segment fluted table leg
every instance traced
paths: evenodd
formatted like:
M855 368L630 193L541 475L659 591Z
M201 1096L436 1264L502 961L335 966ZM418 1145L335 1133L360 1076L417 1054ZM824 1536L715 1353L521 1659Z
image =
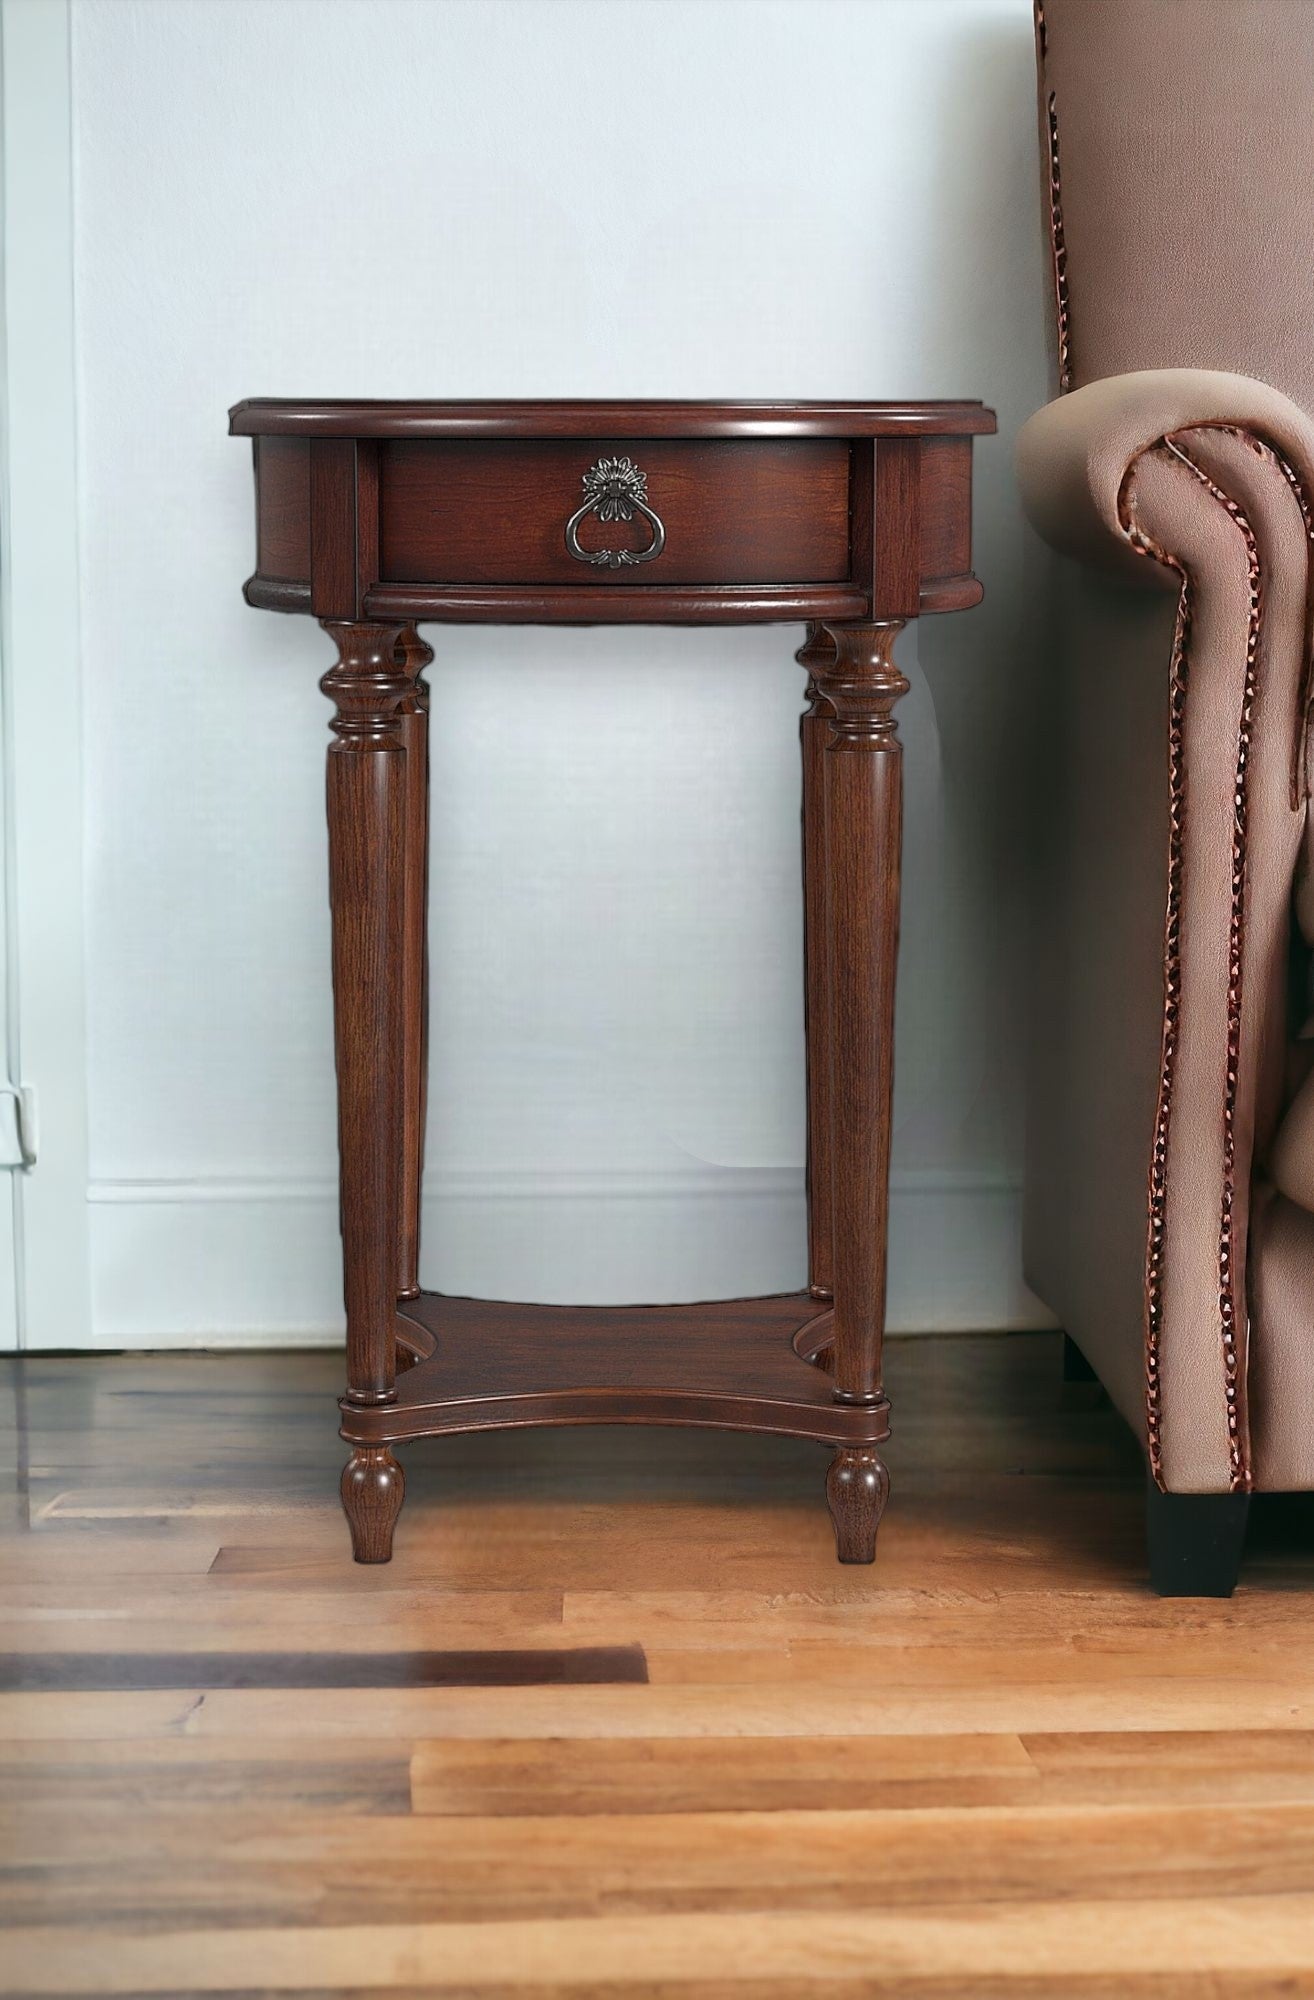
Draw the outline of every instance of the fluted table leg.
M814 1297L825 1301L833 1296L833 1227L831 1173L831 1100L832 1066L825 805L825 754L834 711L816 683L814 667L834 662L835 644L822 625L812 624L796 659L809 673L806 710L801 723L807 1129L808 1288Z
M892 709L909 686L889 654L902 622L823 627L835 650L810 662L819 692L833 712L823 759L829 1026L832 1064L830 1101L835 1397L849 1404L876 1404L882 1397L895 981L898 936L901 829L901 751ZM842 1562L874 1560L876 1532L888 1489L888 1475L873 1446L843 1446L835 1453L826 1486Z
M429 800L429 690L419 676L432 661L434 652L411 625L402 634L408 669L416 676L400 707L400 723L405 755L404 909L402 955L403 1062L403 1120L399 1241L398 1298L416 1298L419 1293L420 1208L423 1165L427 1077L427 903ZM398 1366L409 1365L412 1357L403 1348L398 1355Z
M369 1408L395 1400L396 1345L395 1332L403 1127L403 929L405 916L407 767L400 710L412 694L418 666L398 625L323 621L340 652L320 686L336 705L328 760L327 787L344 1283L347 1324L347 1403ZM402 1491L400 1473L389 1453L357 1447L342 1479L342 1496L358 1561L387 1561Z

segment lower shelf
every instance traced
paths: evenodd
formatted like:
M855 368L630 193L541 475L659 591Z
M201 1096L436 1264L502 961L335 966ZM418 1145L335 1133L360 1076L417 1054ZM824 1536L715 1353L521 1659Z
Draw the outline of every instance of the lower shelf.
M367 1409L343 1402L341 1435L353 1444L380 1445L431 1435L508 1427L594 1423L675 1424L800 1436L831 1444L877 1444L888 1435L888 1402L856 1406L835 1401L832 1380L822 1363L830 1314L806 1293L676 1306L570 1307L502 1303L425 1293L398 1308L398 1339L417 1359L398 1379L396 1402Z

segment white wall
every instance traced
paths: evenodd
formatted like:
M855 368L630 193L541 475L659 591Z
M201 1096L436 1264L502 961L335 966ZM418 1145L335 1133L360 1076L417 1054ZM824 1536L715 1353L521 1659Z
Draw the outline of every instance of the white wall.
M1002 438L980 443L977 555L987 606L905 636L908 805L892 1260L892 1323L903 1328L1008 1324L1037 1316L1017 1277L1020 822L1034 658L1028 564L1010 481L1011 431L1046 394L1029 0L71 0L73 215L85 789L86 952L93 1341L104 1344L311 1337L339 1326L322 798L327 643L312 622L247 611L239 590L254 560L249 447L225 437L225 408L242 395L889 397L979 395L999 407ZM793 1287L804 1275L795 630L537 632L434 628L434 1000L425 1282L453 1289L549 1299L672 1298Z

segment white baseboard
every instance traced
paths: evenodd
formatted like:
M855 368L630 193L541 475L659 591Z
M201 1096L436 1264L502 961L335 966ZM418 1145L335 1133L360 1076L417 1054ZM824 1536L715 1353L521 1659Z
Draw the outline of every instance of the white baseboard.
M804 1282L804 1204L801 1174L793 1169L711 1169L667 1174L431 1173L426 1184L424 1281L451 1292L549 1302L602 1303L636 1299L652 1303L793 1289ZM337 1344L342 1338L335 1181L325 1180L100 1181L89 1189L96 1348L215 1348ZM896 1176L891 1195L890 1330L900 1332L1034 1327L1054 1323L1021 1282L1019 1248L1020 1190L1014 1182L985 1174Z

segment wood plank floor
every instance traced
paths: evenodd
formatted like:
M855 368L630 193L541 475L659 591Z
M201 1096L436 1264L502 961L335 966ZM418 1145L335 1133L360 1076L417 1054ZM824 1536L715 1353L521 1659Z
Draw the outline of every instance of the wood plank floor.
M806 1444L669 1431L581 1431L453 1440L408 1448L408 1496L391 1567L353 1567L336 1499L335 1355L39 1359L0 1366L6 1484L0 1502L0 1991L7 1995L482 1995L804 2000L811 1995L1314 1995L1314 1513L1307 1502L1260 1507L1242 1589L1230 1604L1156 1601L1143 1581L1140 1460L1096 1389L1060 1385L1056 1335L900 1340L890 1358L893 1494L874 1571L838 1568L821 1493L826 1453Z

